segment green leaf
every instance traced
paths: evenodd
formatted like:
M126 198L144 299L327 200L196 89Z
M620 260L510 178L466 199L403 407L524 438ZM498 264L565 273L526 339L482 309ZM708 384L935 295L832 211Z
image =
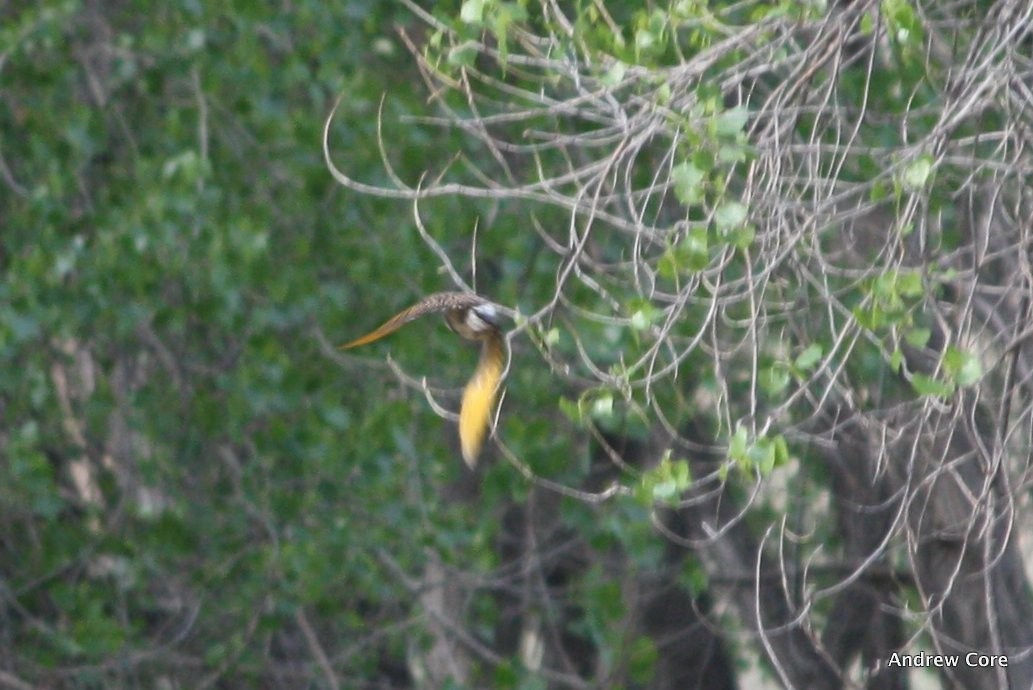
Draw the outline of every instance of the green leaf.
M607 420L612 418L614 414L614 400L611 394L606 393L599 396L592 403L590 409L590 414L593 419L600 420Z
M750 455L755 459L755 463L762 476L769 476L773 470L786 464L789 458L788 447L784 437L779 435L772 438L760 438L751 450Z
M871 13L866 13L861 17L860 28L861 34L865 36L870 36L874 31L874 20Z
M682 243L686 256L688 268L693 271L700 271L706 268L710 261L709 244L708 234L706 228L692 228L686 235Z
M678 249L674 247L669 247L660 258L657 265L657 270L660 276L668 280L676 280L678 276L682 273L682 268L679 260Z
M642 685L647 684L653 677L659 656L656 644L648 636L638 636L632 644L628 660L628 672L633 682Z
M635 493L648 505L659 502L671 504L677 501L680 496L691 484L691 474L688 462L683 459L671 461L669 449L658 465L642 474L639 484L639 490Z
M905 332L905 340L911 345L916 348L924 348L928 342L931 336L931 331L927 328L914 327Z
M617 59L600 79L600 83L606 86L612 87L620 84L623 80L627 70L627 65Z
M749 118L749 112L745 107L739 106L720 114L716 122L716 133L722 137L732 137L737 135L742 132Z
M565 397L561 397L558 402L559 409L566 417L579 426L584 424L584 416L580 405L576 402Z
M983 371L981 363L974 356L969 355L959 371L957 377L957 382L960 387L968 387L973 385L981 379L983 375Z
M978 359L970 352L958 348L952 345L947 348L943 358L943 369L952 383L960 387L969 387L978 381L983 375L982 365Z
M662 316L662 311L656 307L653 303L645 299L634 299L629 303L628 308L631 314L630 320L630 324L633 329L639 332L645 331Z
M789 458L788 444L782 435L777 435L772 439L774 447L775 468L783 466L788 462Z
M732 245L741 250L746 250L754 241L756 233L755 228L750 223L739 227L733 230L725 236Z
M759 382L761 386L770 396L774 396L782 392L789 385L790 379L790 374L784 365L775 363L771 366L763 368L759 373Z
M660 259L656 265L656 269L662 278L669 280L677 280L680 275L686 270L681 259L681 252L679 247L667 247Z
M653 506L656 502L654 495L655 480L648 480L646 475L644 475L634 487L632 494L635 501L640 505L648 508Z
M482 24L485 10L488 0L464 0L460 12L460 18L464 23L477 25Z
M745 458L747 452L748 434L747 430L742 425L738 425L729 442L728 455L729 458L736 461Z
M728 475L731 467L730 463L725 462L721 464L718 468L717 473L719 481L723 482L727 481Z
M473 65L478 53L476 42L468 41L454 47L449 51L447 59L448 64L453 67L469 67Z
M657 87L656 96L656 102L661 105L668 105L673 95L670 84L665 81Z
M691 469L687 460L682 459L671 462L671 474L679 489L683 490L689 487L692 481L691 473Z
M817 343L812 343L799 354L795 361L795 366L802 371L808 371L814 367L821 359L823 354L823 349L821 345Z
M320 412L323 419L330 427L343 432L351 427L351 416L346 409L338 405L333 405L322 408Z
M669 479L658 482L652 486L652 495L655 500L663 502L668 501L677 496L678 492L677 484L673 479Z
M635 32L635 44L636 54L640 56L649 56L661 53L666 43L666 31L667 17L666 13L658 9L653 11L650 15L648 21L640 25Z
M195 150L189 149L166 160L162 168L162 177L167 180L176 178L193 185L206 171L205 163Z
M673 280L680 274L697 272L705 269L710 264L710 254L709 237L706 227L696 227L687 232L678 245L668 248L658 261L658 270L664 278Z
M918 190L924 187L930 176L933 166L933 160L931 156L926 154L913 161L905 168L903 173L902 182L905 188L913 191Z
M883 0L882 7L882 12L894 37L900 43L921 43L923 34L923 28L915 11L908 0Z
M727 143L721 145L718 149L717 159L721 162L728 164L740 162L746 160L747 154L747 148L741 144L737 143Z
M691 162L682 162L672 169L671 177L676 198L684 205L691 205L699 202L702 198L702 183L704 179L704 173Z
M747 210L746 206L739 202L727 202L718 207L715 213L715 222L718 228L722 230L727 230L739 226L744 223L747 217Z
M910 271L903 271L898 274L896 282L896 286L900 294L909 297L917 297L923 295L924 292L922 282L922 276L920 272L916 270Z
M927 375L919 373L912 374L911 384L914 390L921 395L925 396L948 397L954 393L955 388L952 383L943 382L937 379Z
M747 431L740 424L730 440L729 445L728 456L743 474L748 476L758 472L763 476L767 476L776 468L785 464L789 458L788 445L784 438L780 435L773 437L761 437L750 443Z
M509 2L498 3L495 11L491 15L491 32L495 37L498 45L499 59L504 66L508 58L508 40L510 24L523 21L527 18L526 10L517 3Z
M660 37L647 27L642 27L637 30L635 34L635 44L636 52L640 54L642 53L649 54L659 42Z

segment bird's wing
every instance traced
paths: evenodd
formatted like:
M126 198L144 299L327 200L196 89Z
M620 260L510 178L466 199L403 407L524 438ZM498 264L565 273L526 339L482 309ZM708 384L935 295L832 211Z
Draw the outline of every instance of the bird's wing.
M471 469L475 466L479 452L488 432L489 423L505 364L505 352L502 334L496 328L484 339L481 354L477 368L464 390L459 421L459 432L462 452L464 460Z
M392 333L404 325L424 315L443 312L453 309L468 308L486 303L486 300L472 293L458 292L439 292L427 296L414 305L394 316L376 329L356 339L339 346L339 349L346 350L373 342Z

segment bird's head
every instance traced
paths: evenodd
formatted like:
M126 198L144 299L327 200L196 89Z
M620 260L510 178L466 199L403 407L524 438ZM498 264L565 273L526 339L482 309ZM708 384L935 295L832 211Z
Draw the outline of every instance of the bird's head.
M499 331L499 311L492 303L486 302L472 306L450 310L446 314L446 322L451 329L466 340L482 340Z

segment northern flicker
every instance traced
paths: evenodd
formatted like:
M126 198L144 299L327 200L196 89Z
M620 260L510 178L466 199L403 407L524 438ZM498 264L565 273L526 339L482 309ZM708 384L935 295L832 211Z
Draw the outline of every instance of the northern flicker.
M473 293L459 292L438 292L430 295L393 317L376 329L339 347L346 350L373 342L390 334L404 325L426 314L442 313L449 328L466 340L482 342L480 358L476 370L464 389L459 420L459 434L463 457L468 466L473 468L488 431L491 414L493 410L505 363L504 339L499 324L499 311L496 305Z

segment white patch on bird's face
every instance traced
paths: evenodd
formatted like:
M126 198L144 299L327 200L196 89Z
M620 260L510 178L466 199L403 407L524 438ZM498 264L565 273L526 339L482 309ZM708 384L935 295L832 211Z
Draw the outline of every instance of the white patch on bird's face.
M469 329L476 333L482 333L497 327L498 316L497 311L493 305L489 304L482 304L474 307L468 310L466 317L466 324Z

